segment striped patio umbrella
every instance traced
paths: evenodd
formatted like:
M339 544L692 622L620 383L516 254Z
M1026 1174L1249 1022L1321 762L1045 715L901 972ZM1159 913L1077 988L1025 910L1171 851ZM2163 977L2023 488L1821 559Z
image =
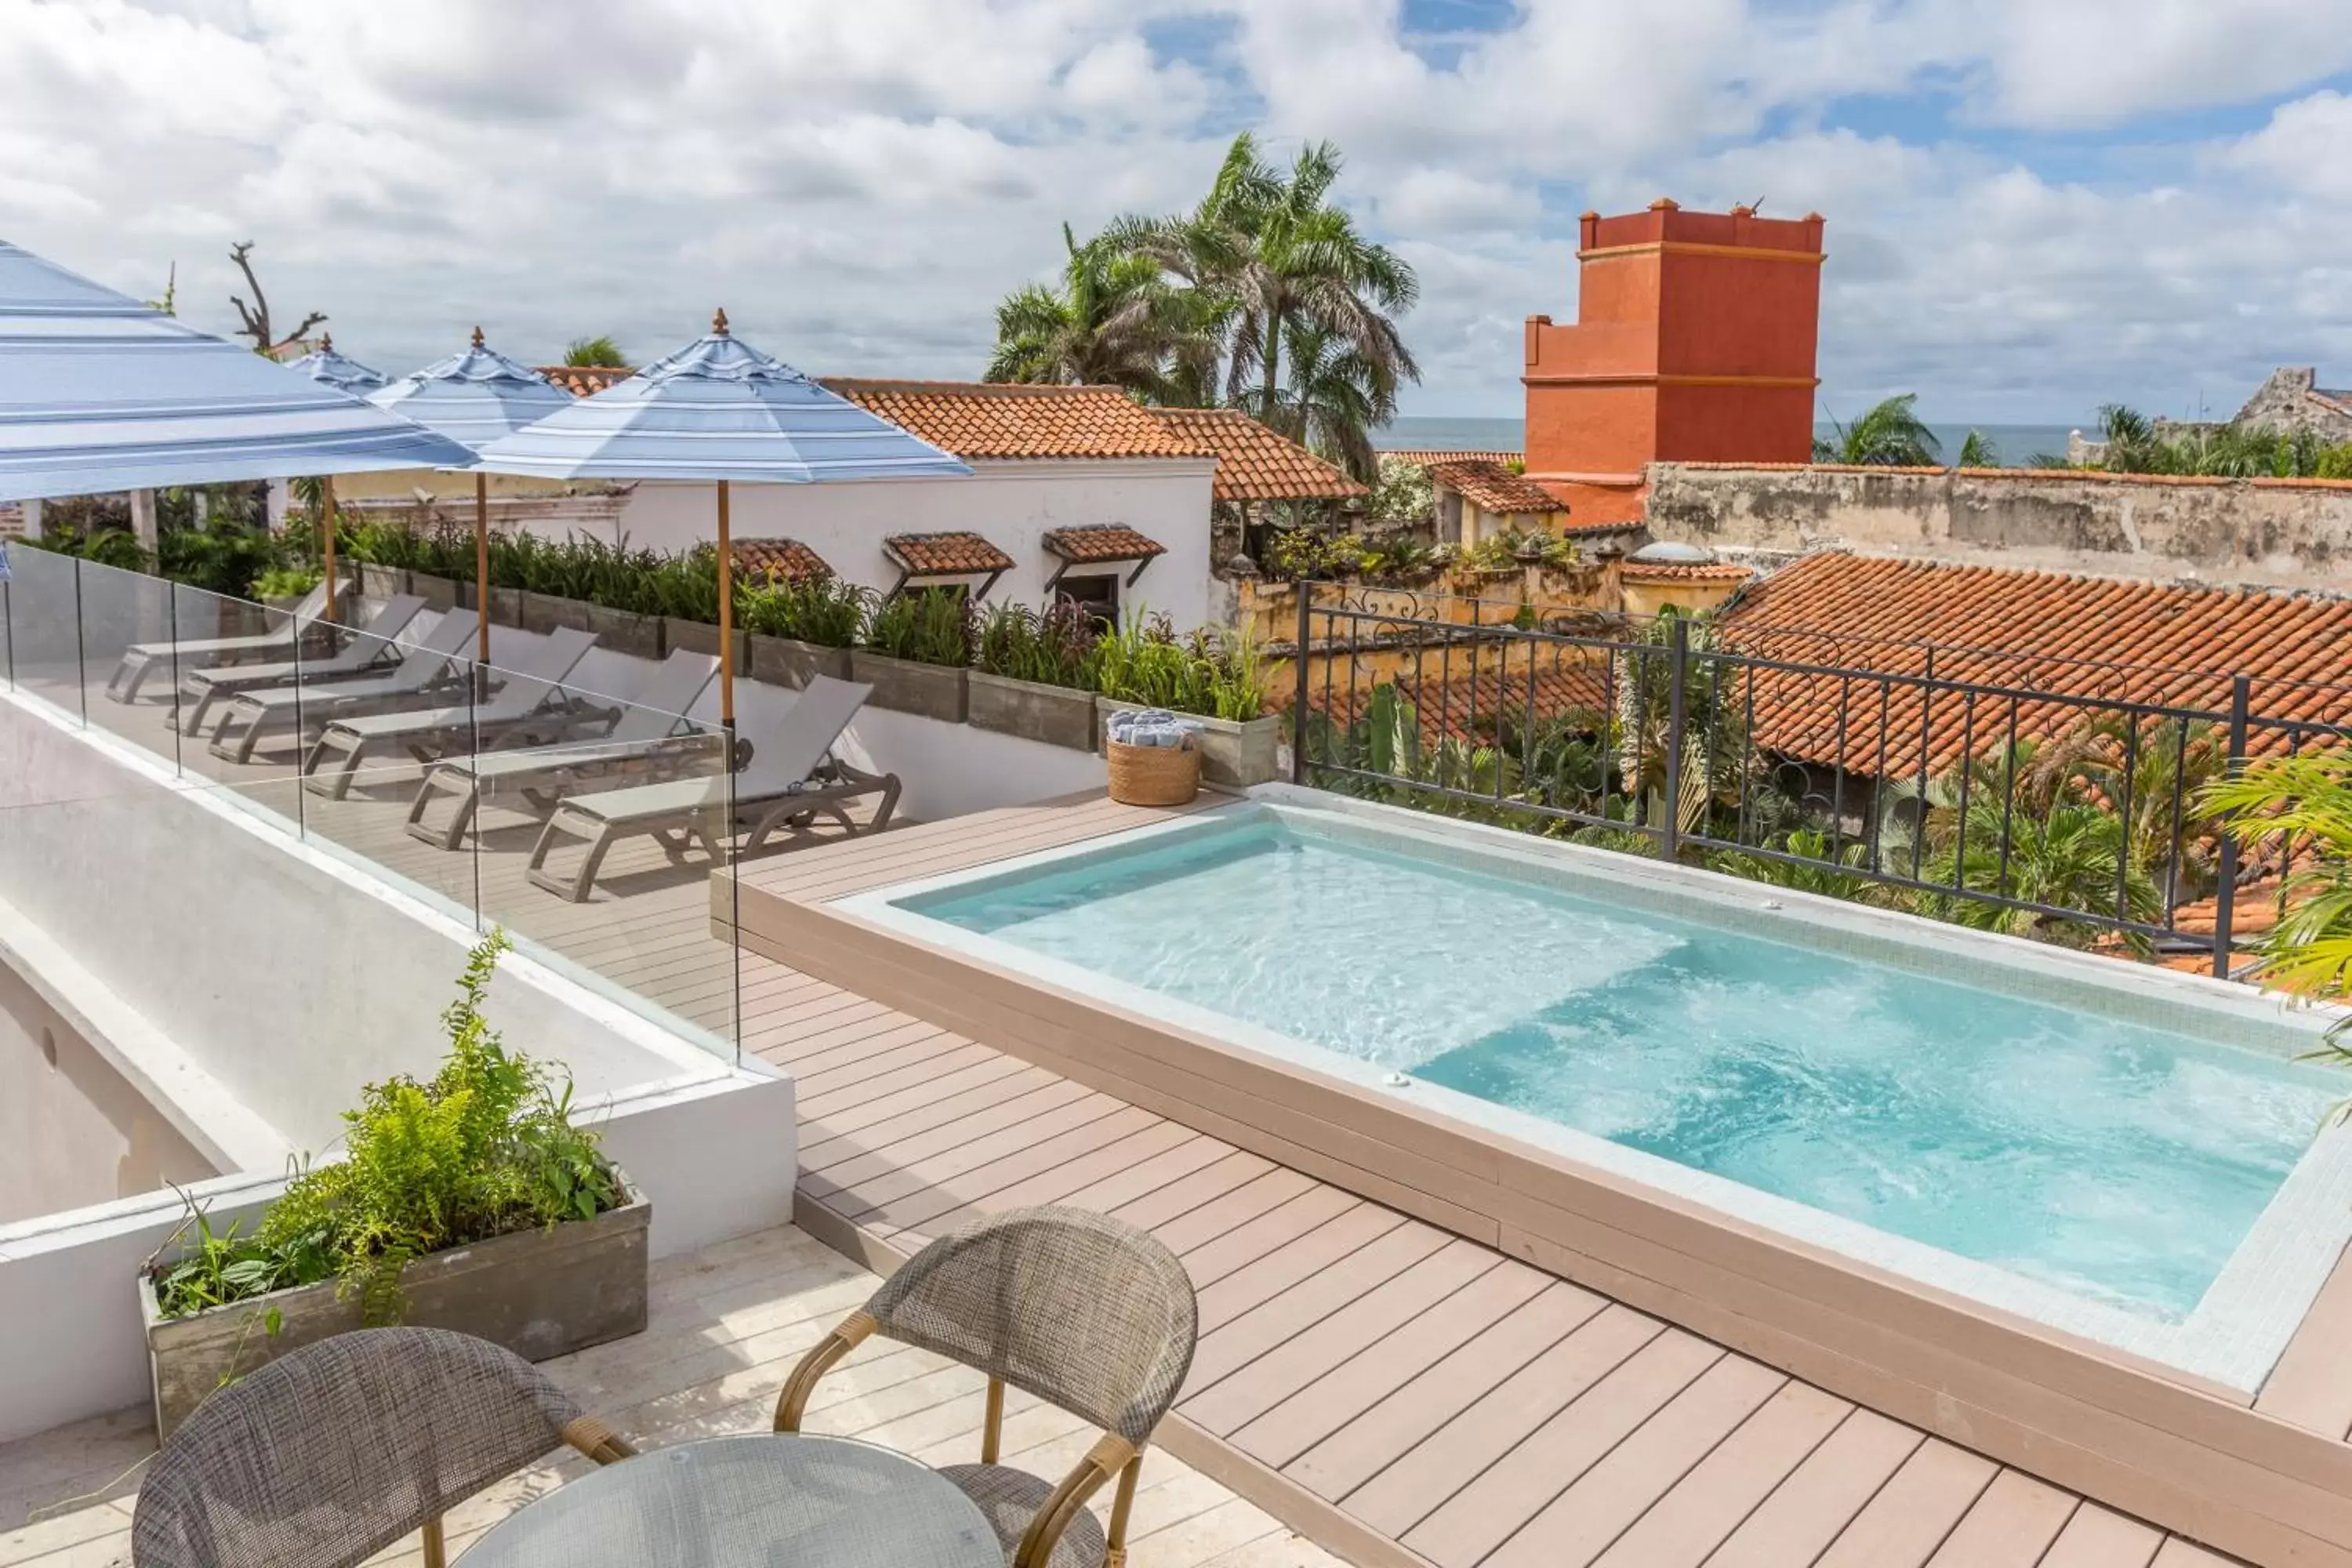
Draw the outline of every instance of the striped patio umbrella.
M288 363L288 368L307 374L318 381L363 397L386 384L388 376L334 350L331 334L321 336L319 348Z
M966 476L971 471L965 463L824 388L788 365L732 337L721 310L710 332L650 367L481 449L480 464L489 470L563 479L624 479L715 482L722 722L734 723L730 488L733 481L794 484Z
M531 369L488 348L478 324L467 349L434 363L371 394L368 401L417 421L475 451L575 401L572 396ZM475 479L478 631L478 663L487 670L489 650L487 471L470 462Z
M139 301L90 281L5 241L0 241L0 501L253 479L467 464L471 451L440 434L224 340L205 334ZM329 530L329 614L333 610L332 530Z

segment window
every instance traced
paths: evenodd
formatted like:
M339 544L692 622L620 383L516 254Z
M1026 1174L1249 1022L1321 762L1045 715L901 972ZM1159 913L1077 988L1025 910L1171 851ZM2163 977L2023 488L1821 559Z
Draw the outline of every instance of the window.
M1097 574L1064 575L1055 592L1058 599L1079 605L1106 625L1117 626L1119 617L1119 592L1122 577L1116 572Z

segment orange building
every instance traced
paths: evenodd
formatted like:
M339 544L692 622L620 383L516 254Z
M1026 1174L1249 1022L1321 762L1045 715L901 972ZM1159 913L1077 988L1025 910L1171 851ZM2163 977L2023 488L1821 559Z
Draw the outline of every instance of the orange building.
M1686 212L1664 198L1644 212L1609 218L1587 212L1581 218L1580 320L1570 326L1531 316L1525 328L1526 471L1570 507L1570 526L1635 521L1643 515L1645 465L1654 460L1805 462L1811 458L1823 218L1765 219L1743 206L1726 214Z

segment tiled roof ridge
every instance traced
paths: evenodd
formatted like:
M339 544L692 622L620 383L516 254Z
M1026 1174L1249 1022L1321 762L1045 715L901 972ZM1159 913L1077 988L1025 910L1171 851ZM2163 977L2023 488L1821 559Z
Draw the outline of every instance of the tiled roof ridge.
M1115 396L1141 407L1147 406L1132 397L1127 390L1113 384L1017 383L827 375L815 378L821 386L845 395L851 391L871 394L900 393L913 395L1047 398L1079 395Z
M1530 512L1568 512L1570 507L1537 482L1509 469L1505 464L1487 458L1470 458L1427 464L1425 470L1433 480L1456 489L1486 510L1506 514Z

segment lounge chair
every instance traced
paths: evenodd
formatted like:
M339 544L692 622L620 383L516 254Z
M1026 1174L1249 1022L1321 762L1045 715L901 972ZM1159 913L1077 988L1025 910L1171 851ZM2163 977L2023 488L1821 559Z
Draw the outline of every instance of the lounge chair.
M442 760L426 769L406 822L410 836L448 850L459 847L486 793L512 788L542 814L552 810L566 790L584 779L603 776L623 768L674 773L715 754L718 731L679 733L686 714L716 676L716 657L683 650L674 650L603 735L578 741ZM426 821L428 810L443 795L455 796L455 810L446 825L436 826Z
M323 579L272 629L259 634L133 644L127 647L107 684L106 694L115 701L127 704L134 700L147 676L159 665L204 666L291 657L300 638L320 622L327 602L328 585Z
M562 687L597 638L593 633L570 628L554 631L490 673L497 689L487 700L446 705L426 710L357 715L331 721L307 752L301 770L307 790L342 800L362 761L373 748L404 747L423 763L458 749L482 750L510 742L561 735L579 721L601 719L609 726L620 717L618 708L576 704ZM321 772L322 763L338 753L342 762L331 772Z
M416 707L438 698L441 689L464 680L471 667L464 656L479 632L477 614L453 609L385 675L313 687L308 680L293 686L243 692L231 699L208 750L215 756L239 763L248 762L258 741L268 734L298 731L356 714Z
M166 721L185 735L200 734L215 704L241 692L298 683L328 682L382 674L403 652L396 641L425 606L420 596L403 595L387 598L341 649L312 658L200 668L185 671L179 682L180 701Z
M724 859L723 841L749 826L742 854L754 854L778 831L806 832L815 816L829 816L852 836L887 828L902 787L897 776L866 773L832 757L832 749L871 692L871 686L814 676L771 737L756 749L740 772L570 796L556 804L525 868L531 882L578 903L587 899L604 858L614 843L630 837L653 836L674 862L698 839L716 863ZM580 867L567 879L546 868L548 855L569 836L588 841ZM848 801L877 793L882 797L873 821L862 828L846 812Z

